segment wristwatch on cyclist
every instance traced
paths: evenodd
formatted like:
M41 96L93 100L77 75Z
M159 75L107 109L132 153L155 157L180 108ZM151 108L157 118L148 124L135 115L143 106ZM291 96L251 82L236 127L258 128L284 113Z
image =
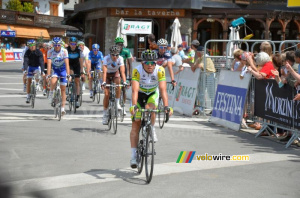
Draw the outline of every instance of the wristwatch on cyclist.
M85 73L83 72L79 73L82 75Z
M173 83L176 83L176 81L174 80L170 81Z
M67 78L70 78L70 75L67 75Z

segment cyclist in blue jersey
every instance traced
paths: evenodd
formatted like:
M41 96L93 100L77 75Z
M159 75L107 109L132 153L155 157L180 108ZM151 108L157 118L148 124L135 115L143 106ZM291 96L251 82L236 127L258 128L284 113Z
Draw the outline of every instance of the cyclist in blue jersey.
M53 70L51 82L49 98L50 98L52 102L53 92L53 91L56 86L58 76L60 79L60 84L62 99L62 105L61 112L63 116L66 113L64 109L66 101L66 92L67 78L70 79L70 74L68 52L67 50L62 48L63 42L61 38L59 37L54 37L52 41L53 47L52 49L48 51L47 58L48 59L47 64L47 78L49 78L50 77L51 67Z
M162 38L157 41L158 49L157 53L158 57L157 62L156 64L165 67L163 68L167 67L169 71L171 80L174 87L175 85L176 87L176 81L175 81L172 67L173 65L172 59L172 55L168 52L166 52L166 51L168 44L167 40L166 40Z
M92 88L93 76L91 76L91 71L94 71L96 68L96 72L97 72L100 79L101 75L101 72L103 72L101 66L102 68L102 62L104 58L102 53L100 50L99 52L100 46L99 44L93 44L92 47L92 51L89 52L88 60L89 58L88 71L89 84L90 94L90 98L93 98L93 90Z
M80 104L78 100L79 99L80 91L80 75L83 74L83 59L81 58L80 57L81 52L79 48L77 46L77 38L75 37L71 37L70 40L69 45L67 48L69 58L70 74L74 74L76 75L75 80L76 90L77 94L76 101L76 108L79 108Z

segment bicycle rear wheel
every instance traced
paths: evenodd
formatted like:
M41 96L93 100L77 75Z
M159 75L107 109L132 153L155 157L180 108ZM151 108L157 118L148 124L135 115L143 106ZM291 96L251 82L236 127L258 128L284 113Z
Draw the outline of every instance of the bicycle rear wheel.
M139 133L139 142L137 148L137 166L138 174L140 174L142 172L144 163L144 154L143 156L144 148L144 139L142 133L143 135L143 126L141 126Z
M145 155L145 165L146 179L147 183L150 183L152 179L153 172L154 166L154 144L153 139L152 126L148 126L146 130L147 130L146 140Z
M164 110L163 101L161 97L160 96L158 106L158 110L160 110L158 113L158 117L159 125L160 129L162 129L164 125L165 119L165 114Z

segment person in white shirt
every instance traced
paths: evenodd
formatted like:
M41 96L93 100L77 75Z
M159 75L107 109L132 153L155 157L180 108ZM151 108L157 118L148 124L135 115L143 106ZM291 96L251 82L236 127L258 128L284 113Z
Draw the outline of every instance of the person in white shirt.
M125 71L124 61L122 56L120 56L120 47L116 45L114 45L110 47L110 54L104 57L102 70L103 68L103 82L101 87L106 89L105 90L105 95L103 101L103 118L102 122L104 126L108 124L108 118L107 111L109 104L109 87L106 88L105 87L106 85L111 83L110 77L116 84L120 84L121 82L120 75L122 78L123 82L123 86L127 86L126 80ZM120 110L122 109L119 103L120 97L120 89L116 89L116 103L119 105L116 107Z
M81 51L80 58L83 58L83 67L84 67L83 71L85 72L87 67L88 67L89 63L89 53L90 51L88 47L86 47L84 42L82 41L78 41L77 44L78 46ZM82 90L85 90L85 75L83 75L82 78L83 85L82 86Z

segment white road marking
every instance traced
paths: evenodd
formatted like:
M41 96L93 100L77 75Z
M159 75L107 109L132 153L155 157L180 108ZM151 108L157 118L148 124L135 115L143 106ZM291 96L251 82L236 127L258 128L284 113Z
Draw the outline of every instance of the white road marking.
M2 86L2 84L6 85L10 85L14 84L23 85L23 83L0 83Z
M124 179L137 178L145 179L145 173L144 171L139 175L133 170L130 168L123 168L121 169L107 170L65 175L41 178L32 179L10 182L5 184L11 185L17 194L26 193L36 191L50 190L71 187L88 185L93 184L120 181ZM249 154L250 158L250 161L198 161L194 159L191 163L175 163L176 159L174 159L174 162L159 164L155 164L153 176L155 181L155 177L164 175L196 171L208 170L213 169L258 164L275 162L297 160L298 156L290 154L276 153L258 153L254 154ZM197 153L201 155L204 153Z
M21 89L17 89L7 88L0 88L0 90L4 90L15 91L20 91L20 92L24 90L20 88Z

